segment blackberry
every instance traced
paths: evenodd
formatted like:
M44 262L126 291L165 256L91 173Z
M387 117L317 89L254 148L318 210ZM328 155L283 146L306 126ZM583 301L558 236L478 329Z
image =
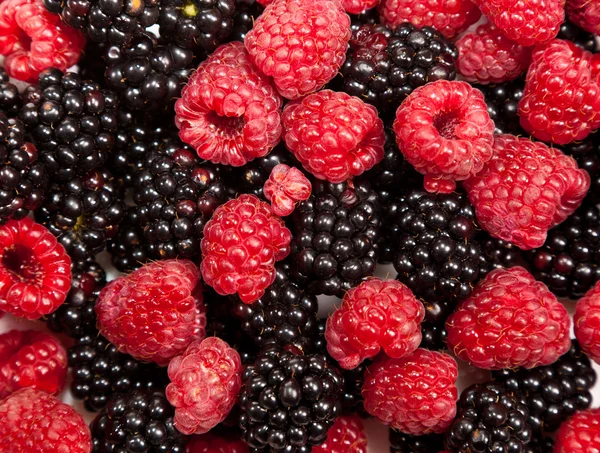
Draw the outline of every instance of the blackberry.
M0 65L0 113L4 113L8 118L18 116L18 112L21 106L21 97L17 87L9 81L9 77L5 69Z
M150 260L150 254L146 246L143 235L143 231L138 222L137 209L134 207L127 210L120 225L116 236L108 241L107 248L111 256L113 265L121 272L130 272L140 267Z
M119 452L174 453L184 453L187 440L174 426L174 409L169 403L163 391L159 390L134 390L122 395L118 395L111 399L107 406L93 421L90 426L92 435L93 446L92 453Z
M389 429L390 453L430 453L439 452L444 449L443 441L444 439L443 435L436 434L432 434L421 436L412 436L393 429Z
M291 220L295 233L291 241L292 278L308 288L312 293L342 296L345 292L373 274L377 259L377 246L381 225L381 214L377 196L366 180L358 179L352 181L336 184L325 181L312 180L312 193L309 199L300 203L295 210Z
M379 24L379 14L376 7L371 9L366 10L361 13L357 15L349 14L351 21L351 30L353 34L361 27L365 25L371 25L371 26Z
M566 20L561 26L557 38L562 39L569 40L578 46L583 48L588 51L593 52L597 52L597 44L595 35L580 28L570 21Z
M482 253L480 262L481 264L480 271L482 275L486 275L493 270L499 268L510 268L516 266L525 266L525 260L523 251L519 248L508 242L493 237L481 229L476 235L476 239L480 244Z
M493 372L494 379L503 383L509 389L516 392L520 391L525 395L529 411L529 417L528 421L534 432L538 436L545 432L553 432L557 430L561 423L577 411L589 408L592 402L592 396L590 391L596 381L596 373L592 367L590 360L581 350L576 340L572 340L571 349L556 362L550 365L530 369L502 370Z
M342 398L342 404L343 412L347 414L357 413L364 418L371 417L364 408L364 400L362 394L362 389L365 378L365 374L369 365L372 364L370 360L364 361L355 368L351 370L342 370L344 380L344 384Z
M239 422L244 438L253 452L265 451L299 453L310 452L312 446L322 444L325 440L329 429L341 412L343 379L341 371L321 354L299 355L276 344L269 344L260 351L254 363L246 367L243 376L243 385L239 399L241 410Z
M235 12L233 18L233 25L231 33L229 37L229 41L239 41L243 42L248 31L253 28L255 20L262 14L264 7L255 0L235 0Z
M476 384L463 391L457 406L457 415L446 434L445 441L446 447L453 452L461 453L482 452L500 452L525 453L532 438L532 430L527 420L528 414L527 403L523 395L506 387L498 382L488 382L481 384Z
M518 113L518 104L524 93L525 79L524 77L503 84L483 86L476 86L484 95L488 112L495 125L495 134L508 134L529 136L530 135L521 128Z
M562 223L550 230L543 246L526 254L535 278L545 283L553 293L560 297L569 297L578 298L586 293L600 278L600 209L594 204L586 203Z
M24 104L20 111L19 116L31 134L39 154L39 160L48 170L52 178L59 181L67 181L102 166L114 143L114 133L117 129L118 96L113 92L102 88L95 82L84 80L76 73L63 73L54 67L40 73L38 88L31 86L26 89L23 96Z
M588 199L596 203L600 203L600 132L596 132L591 134L583 140L579 142L574 142L563 146L563 151L575 158L580 168L585 169L590 176L591 180L590 188L587 195Z

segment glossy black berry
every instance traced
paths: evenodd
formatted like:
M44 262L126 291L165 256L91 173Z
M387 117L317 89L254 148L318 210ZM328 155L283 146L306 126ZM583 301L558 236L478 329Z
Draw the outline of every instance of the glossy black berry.
M483 92L488 112L495 125L495 133L500 134L529 135L521 128L518 113L518 105L524 93L525 81L523 77L514 81L501 84L485 86L477 86L478 89Z
M588 51L593 52L597 52L598 47L595 35L584 30L568 20L566 20L561 26L557 38L571 41L578 46L583 48Z
M576 159L579 167L587 171L590 176L591 180L590 188L588 192L587 199L595 203L600 203L600 133L597 132L590 135L581 141L568 144L563 146L563 151Z
M235 10L233 18L233 27L228 39L231 41L239 41L243 42L248 31L253 28L255 20L262 14L264 7L255 0L235 0Z
M508 242L492 237L486 232L482 230L476 234L476 239L480 245L482 253L480 263L480 272L482 276L498 268L510 268L516 266L525 266L525 261L524 252L519 248Z
M364 408L364 400L362 394L362 387L364 382L367 369L371 362L370 360L366 360L352 370L342 370L344 381L344 385L342 399L343 412L349 414L356 413L365 418L370 416Z
M420 436L412 436L390 428L389 434L390 448L390 453L428 453L439 452L444 449L443 440L444 439L443 435L437 434L432 434Z
M21 97L17 87L9 81L9 77L6 71L3 67L0 67L0 113L4 113L8 118L18 115L18 111L22 103Z

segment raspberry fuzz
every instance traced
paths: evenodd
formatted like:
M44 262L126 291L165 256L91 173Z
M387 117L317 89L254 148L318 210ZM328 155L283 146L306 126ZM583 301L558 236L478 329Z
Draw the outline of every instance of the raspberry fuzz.
M591 409L579 412L562 424L556 438L554 453L590 453L596 451L600 451L600 438L597 433L600 432L600 409Z
M297 202L307 200L310 196L312 189L311 183L308 179L299 169L283 164L278 164L272 170L263 188L263 192L266 199L271 202L271 206L274 214L281 217L290 215L293 211Z
M591 359L600 364L600 281L595 286L586 293L577 303L573 321L574 325L576 338L579 342L582 349Z

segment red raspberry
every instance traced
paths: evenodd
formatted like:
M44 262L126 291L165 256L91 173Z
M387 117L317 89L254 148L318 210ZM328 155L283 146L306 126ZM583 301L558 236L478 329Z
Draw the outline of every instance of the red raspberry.
M218 437L209 433L203 435L195 436L191 436L190 440L186 446L186 453L249 453L248 445L243 441L235 439L229 439Z
M393 28L404 22L410 22L418 27L431 26L448 38L452 38L465 30L471 25L478 21L481 15L479 8L470 0L382 0L379 10L381 22Z
M565 17L564 5L566 0L529 0L525 1L505 0L473 0L480 8L482 13L497 27L501 29L508 38L524 46L529 46L546 43L556 36Z
M175 408L174 424L177 429L184 434L203 434L207 432L225 419L235 404L242 385L241 375L242 367L239 353L218 337L210 337L201 341L197 341L189 345L185 352L171 360L168 369L169 378L171 382L167 387L166 392L167 399Z
M269 179L264 183L263 192L266 199L271 202L271 206L274 214L281 217L290 215L293 211L297 202L307 200L310 196L312 189L311 183L308 179L299 169L283 164L277 164L270 173Z
M342 92L335 92L328 89L307 96L300 101L287 104L283 112L284 138L285 144L308 171L318 178L335 183L343 182L353 176L359 175L371 168L383 159L385 138L383 123L374 107L357 98Z
M191 342L204 339L206 320L198 268L192 261L172 259L149 263L130 274L109 282L99 294L95 308L100 332L122 352L129 354L138 360L154 362L162 366L167 365L172 358L182 353Z
M456 382L458 375L458 368L454 359L446 354L419 348L411 354L401 359L384 358L370 366L366 372L362 392L366 411L384 423L407 434L420 435L445 432L456 414L456 404L458 397Z
M431 192L449 193L455 190L456 183L478 173L492 156L494 125L488 113L486 104L482 93L465 82L439 80L415 89L398 108L393 126L399 149L407 160L421 173L425 175L425 189Z
M237 293L242 301L249 304L260 298L275 279L275 263L287 257L290 251L291 234L282 220L274 215L269 205L253 195L243 194L237 198L229 201L216 209L211 219L204 228L204 237L201 242L203 258L201 265L202 276L207 284L213 287L218 294L228 295Z
M536 280L528 271L521 267L513 267L509 269L500 268L489 273L475 288L471 295L461 303L447 321L447 344L454 354L480 368L494 370L519 367L530 368L548 365L554 362L570 349L570 320L566 309L547 288L544 284Z
M344 11L339 0L276 0L268 6L255 22L253 27L245 36L245 45L253 62L265 74L272 77L281 95L289 99L297 99L322 87L334 77L344 61L347 48L351 35L349 17Z
M494 156L486 165L482 171L464 182L470 200L476 210L476 215L481 227L495 237L511 243L525 250L542 246L551 227L560 223L575 211L587 193L590 183L590 178L586 171L579 169L575 160L556 149L547 147L545 144L510 135L500 135L495 137L494 146Z
M281 121L281 113L282 99L268 78L258 73L250 61L242 42L233 42L219 47L211 56L200 65L190 78L175 106L176 115L175 124L180 130L179 137L185 142L193 146L200 157L217 164L241 166L255 158L265 156L279 142L282 130Z
M337 418L335 422L327 433L327 440L323 444L312 448L312 453L367 453L367 439L364 430L363 424L360 418L355 415L345 415Z
M367 10L371 9L375 7L379 4L380 0L341 0L342 5L344 9L347 13L357 15Z
M64 302L71 287L71 259L53 235L43 226L26 217L20 220L11 220L0 228L0 310L26 319L37 319L54 311Z
M595 286L586 293L584 297L577 302L576 309L574 316L574 325L575 335L583 351L590 356L591 359L600 364L600 281Z
M4 398L22 388L32 388L52 394L57 394L63 389L68 368L66 351L59 341L52 336L45 333L31 330L23 331L13 330L0 336L0 399Z
M23 389L11 395L0 402L0 451L7 453L90 453L92 449L91 434L82 416L75 411L72 407L41 391L30 389Z
M17 79L30 82L37 82L38 76L41 71L50 67L55 67L63 71L76 64L86 42L80 32L62 23L60 17L47 11L43 4L42 0L5 0L0 3L0 54L6 57L4 64L9 75Z
M532 55L532 63L529 68L523 96L519 103L520 125L538 139L562 145L581 140L588 136L591 131L600 127L600 67L600 54L594 55L568 41L555 39L548 46L537 48Z
M567 0L566 7L566 13L569 20L581 28L593 34L600 35L600 3L596 0Z
M531 59L531 49L520 45L508 39L500 30L490 23L480 25L474 32L466 33L457 41L456 45L459 51L459 56L457 60L457 69L466 81L483 84L496 84L514 80L527 70Z
M555 442L554 453L594 453L600 451L600 408L578 411L561 425L556 437Z
M343 304L328 318L325 334L329 354L345 369L355 369L363 360L374 357L383 349L388 356L398 359L410 354L417 349L422 339L420 326L425 314L423 305L405 285L395 280L381 280L374 277L347 291L343 299Z

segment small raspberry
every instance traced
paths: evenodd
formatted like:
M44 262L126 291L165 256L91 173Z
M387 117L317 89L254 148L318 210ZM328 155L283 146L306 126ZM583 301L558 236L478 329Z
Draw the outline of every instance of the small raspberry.
M557 35L565 17L564 5L566 0L529 0L525 1L505 0L473 0L479 7L484 15L510 39L524 46L529 46L546 43Z
M26 217L20 220L11 220L0 228L0 310L26 319L37 319L54 311L64 302L71 287L71 260L54 236L43 226Z
M590 178L586 171L579 169L575 160L556 149L548 147L543 143L507 134L496 136L493 147L494 156L486 165L482 171L464 182L469 198L476 210L476 216L482 228L495 237L511 243L525 250L541 247L544 243L549 229L565 220L580 204L589 189Z
M528 271L521 267L513 267L509 269L495 269L479 282L470 296L462 302L448 319L446 323L448 346L458 357L480 368L493 370L518 367L529 368L548 365L554 362L570 349L570 319L565 308L548 289L543 283L536 281Z
M82 416L75 411L72 407L41 391L30 389L23 389L11 395L0 402L0 451L7 453L89 453L93 450L90 431Z
M353 176L358 176L375 165L383 159L385 138L383 123L374 107L357 98L342 92L335 92L328 89L307 96L300 101L287 104L283 112L284 140L287 147L310 173L320 179L336 183L344 182Z
M478 26L476 30L463 35L456 43L459 53L456 67L465 80L482 84L497 84L514 80L527 70L531 59L531 49L520 45L510 40L497 28L491 23L486 23Z
M76 64L86 42L80 32L62 23L60 17L47 11L43 4L42 0L5 0L0 3L0 54L6 57L4 64L9 75L19 80L30 82L37 82L39 73L48 67L55 67L63 71Z
M249 449L247 444L241 440L218 437L210 433L196 436L191 436L190 440L186 446L186 453L249 453Z
M353 288L344 295L343 304L328 318L325 334L329 354L345 369L355 369L363 360L375 357L382 348L389 357L400 359L417 349L422 339L420 325L425 315L424 306L405 285L395 280L382 281L374 277Z
M463 180L478 173L492 156L494 125L488 113L486 104L482 93L465 82L439 80L420 87L413 91L397 110L393 126L399 149L407 160L416 170L425 175L425 187L427 191L449 193L455 190L457 181Z
M175 408L174 424L177 429L184 434L203 434L207 432L225 419L235 404L242 385L241 375L242 371L241 359L239 353L218 337L210 337L201 341L197 341L189 345L185 352L170 361L168 371L170 382L166 390L167 399Z
M523 96L519 103L520 125L537 139L562 145L582 140L600 126L600 54L593 55L569 41L556 39L544 47L537 48L532 55L532 62L529 68Z
M364 430L363 424L360 418L355 415L344 415L337 418L334 424L327 432L327 440L322 444L312 448L312 453L367 453L367 439Z
M68 368L66 351L56 338L45 333L31 330L23 331L14 330L0 335L0 399L4 398L22 388L32 388L52 394L57 394L63 389Z
M276 0L268 6L255 22L253 28L246 34L245 45L253 62L264 74L273 77L274 82L281 95L288 99L297 99L322 87L334 77L344 61L348 43L351 36L349 16L345 13L340 2L336 0Z
M291 233L280 218L274 215L269 205L253 195L243 194L237 198L229 201L216 209L211 220L206 224L201 245L203 257L201 264L202 275L206 283L214 288L216 292L222 295L238 294L242 301L249 304L260 298L275 279L275 263L285 258L290 252Z
M244 47L241 42L233 42L219 47L208 59L201 63L182 90L181 97L175 104L176 117L175 124L180 130L179 136L181 140L193 146L200 157L217 164L241 166L255 158L265 156L279 142L282 130L281 121L281 112L282 100L270 81L255 70Z
M404 22L410 22L418 27L430 26L442 33L447 38L452 38L465 30L471 25L478 21L481 15L479 8L470 0L382 0L379 9L380 18L382 23L392 28L396 27Z
M591 359L600 364L600 281L595 286L586 293L577 303L573 321L574 325L575 335L582 349Z
M150 263L131 273L108 283L100 293L95 306L100 333L121 351L143 361L152 361L162 366L167 365L172 358L182 353L191 342L204 339L206 320L198 268L190 260L163 260Z
M379 4L380 0L341 0L342 5L344 9L348 14L352 14L357 15L363 12L373 8Z
M308 199L310 196L312 188L311 184L307 177L298 169L284 164L278 164L273 169L264 185L263 192L266 199L271 202L271 206L274 214L281 217L290 215L294 210L296 203Z
M600 35L600 3L596 0L567 0L566 7L566 14L569 20L581 28L593 34Z
M600 451L600 408L579 411L562 424L557 434L555 441L554 453L592 453Z
M444 353L419 348L409 355L401 359L384 358L370 366L365 374L365 379L362 392L366 411L377 418L383 423L410 435L423 435L431 433L442 433L448 428L456 413L456 404L458 397L456 382L458 375L458 368L454 358Z

